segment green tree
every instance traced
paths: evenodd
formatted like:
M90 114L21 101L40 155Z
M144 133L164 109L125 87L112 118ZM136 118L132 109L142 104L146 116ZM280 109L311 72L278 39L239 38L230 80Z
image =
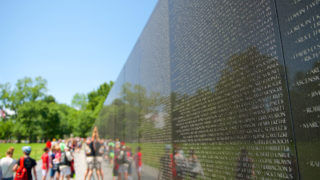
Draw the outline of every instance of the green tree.
M96 108L100 108L99 111L101 110L101 105L105 100L109 92L113 85L113 83L111 80L108 85L108 83L104 83L100 85L98 89L96 90L91 91L88 95L88 99L87 110L95 111Z
M88 135L91 131L92 127L100 112L102 108L108 94L113 85L112 81L108 82L110 83L105 83L101 84L97 90L94 90L88 93L87 96L83 94L78 94L80 93L75 94L72 101L72 106L76 108L78 110L73 111L70 115L73 123L72 124L72 131L75 136L79 136L83 137Z
M11 103L11 93L12 95L11 89L11 85L8 83L4 83L6 84L0 84L0 109L4 109L5 107L9 107Z
M75 136L85 137L89 135L89 133L91 130L94 123L95 119L91 111L85 110L83 111L76 111L74 115L74 119L76 120L74 124L73 125L73 132Z
M47 90L47 81L41 77L37 77L34 79L27 77L18 80L15 86L15 89L11 92L10 101L11 102L9 108L12 110L16 111L18 107L26 102L32 102L34 101L43 99L45 97Z
M82 137L87 136L91 130L95 120L100 111L107 96L113 84L113 82L101 84L97 90L92 91L86 95L77 93L73 98L71 107L67 105L57 103L54 97L47 94L47 81L41 77L31 78L28 77L21 79L20 78L12 89L10 83L0 84L0 109L7 109L13 111L13 114L0 121L0 139L7 139L13 135L19 141L27 138L31 143L39 139L45 140L53 138L62 138L71 134Z
M12 136L12 134L13 122L11 121L0 121L0 139L7 139Z
M73 97L71 104L74 108L81 110L85 110L88 103L88 98L86 94L84 94L76 93Z
M7 114L6 122L2 122L3 127L11 127L6 129L2 134L8 138L12 135L15 135L19 140L23 137L25 137L28 129L23 128L29 125L33 125L35 120L35 116L36 110L28 110L29 115L23 114L18 115L18 111L22 112L20 113L26 112L26 108L24 104L37 101L46 98L47 86L47 81L41 77L37 77L33 79L28 77L18 80L13 89L11 87L10 83L0 84L0 109L8 109L14 112L13 114L9 116ZM30 137L34 135L31 135L37 132L36 131L32 131ZM30 119L26 119L26 117L33 117ZM21 110L20 109L21 106L24 106Z
M33 102L26 102L20 106L17 112L17 116L16 121L19 125L19 127L15 128L15 132L18 137L24 138L28 138L31 143L39 138L44 140L51 139L57 136L60 132L60 121L61 119L58 105L52 102L48 103L44 101L35 101Z

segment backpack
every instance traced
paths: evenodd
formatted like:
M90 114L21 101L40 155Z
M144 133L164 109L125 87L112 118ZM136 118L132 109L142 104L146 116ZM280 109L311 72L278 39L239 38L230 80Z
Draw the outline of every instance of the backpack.
M60 164L63 165L71 166L71 160L70 162L67 158L66 152L62 152L61 155L61 160Z
M20 165L16 172L15 179L13 180L28 180L28 177L27 170L24 166L24 162L25 158L23 157L21 157L20 160Z
M127 152L125 151L123 151L123 153L121 157L121 164L129 163L128 157L127 156Z

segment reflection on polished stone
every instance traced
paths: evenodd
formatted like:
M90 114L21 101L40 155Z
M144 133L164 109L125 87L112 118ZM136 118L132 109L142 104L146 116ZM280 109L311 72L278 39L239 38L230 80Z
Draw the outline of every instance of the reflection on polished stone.
M269 0L222 1L214 0L160 0L129 57L107 99L96 123L101 137L112 138L119 138L135 148L139 143L142 148L144 168L142 174L152 171L155 179L312 179L317 179L320 175L320 142L320 40L320 0L299 0L291 1Z

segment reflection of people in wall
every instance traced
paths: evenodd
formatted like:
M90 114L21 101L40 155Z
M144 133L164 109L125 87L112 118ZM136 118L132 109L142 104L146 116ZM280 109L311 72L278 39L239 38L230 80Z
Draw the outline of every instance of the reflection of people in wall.
M298 179L296 163L296 159L293 154L292 154L290 150L286 150L284 153L284 158L283 156L284 161L284 165L286 168L287 169L287 173L288 179L290 179L294 180Z
M199 160L198 159L198 158L195 153L194 150L191 150L190 153L190 155L187 161L188 166L187 170L188 169L189 174L188 174L191 179L197 179L197 177L200 173L203 177L204 175L204 173Z
M158 177L158 180L169 180L173 178L173 169L174 171L173 162L173 154L171 152L171 145L166 145L165 148L165 153L160 159L160 169Z
M181 150L178 150L174 157L176 168L177 175L176 179L178 180L182 180L184 178L186 171L187 164L186 159L184 155L184 154L183 150L179 149Z
M137 174L138 178L138 180L141 180L141 176L142 162L142 157L141 148L139 145L137 148L137 151L134 157L134 160Z
M249 158L248 152L246 149L242 149L240 153L239 159L238 160L236 172L236 176L235 179L238 180L250 180L254 178L255 176L253 161L250 157Z

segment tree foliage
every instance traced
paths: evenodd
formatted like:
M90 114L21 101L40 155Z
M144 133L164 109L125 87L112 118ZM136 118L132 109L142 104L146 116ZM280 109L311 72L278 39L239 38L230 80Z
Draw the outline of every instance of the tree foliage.
M23 139L27 139L31 142L38 140L45 140L55 138L61 138L72 135L84 137L84 136L88 135L101 108L112 86L113 82L103 84L96 90L94 90L87 94L76 94L71 102L72 106L57 103L53 96L47 94L47 81L41 77L31 78L28 77L21 79L20 78L12 89L10 83L0 84L0 110L10 110L14 112L12 115L7 114L5 119L0 119L0 139L16 139L19 141Z
M74 108L81 110L87 109L86 108L86 107L88 103L88 98L86 94L84 94L76 93L73 97L71 104Z

